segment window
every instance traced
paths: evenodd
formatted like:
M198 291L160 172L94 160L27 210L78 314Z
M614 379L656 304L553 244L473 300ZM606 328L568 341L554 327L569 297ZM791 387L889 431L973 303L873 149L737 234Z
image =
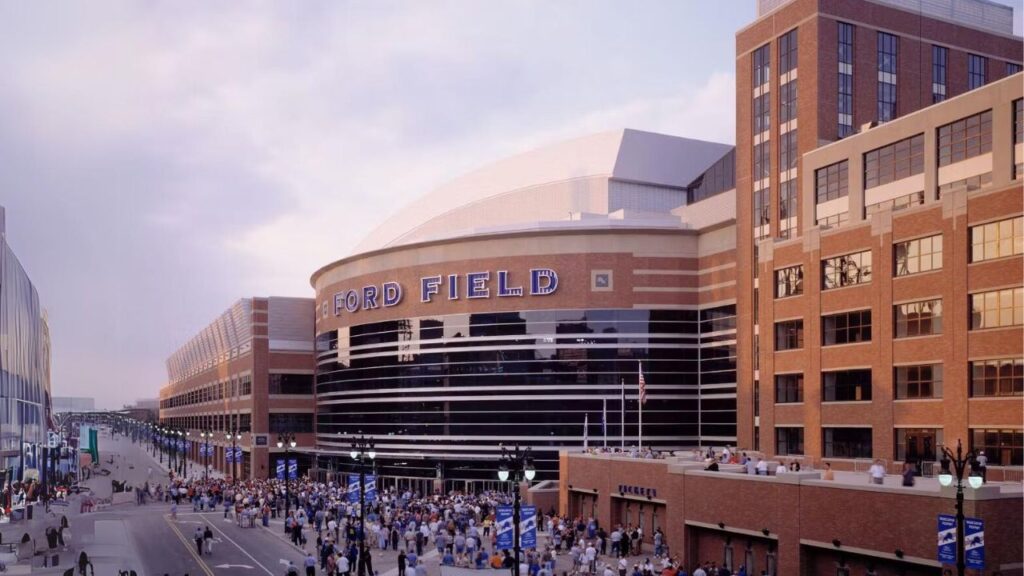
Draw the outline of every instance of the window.
M753 86L758 87L769 82L770 78L770 45L767 44L753 51Z
M269 394L300 394L305 395L312 394L313 390L313 375L309 374L269 374Z
M753 172L755 180L760 180L768 178L770 174L770 141L766 140L754 146L754 170Z
M896 460L917 463L924 461L934 461L940 458L938 447L942 445L943 432L942 428L897 428L895 436L896 448Z
M270 433L284 433L288 432L299 433L308 433L313 432L313 414L305 413L269 413L269 428Z
M941 102L946 98L947 92L947 67L948 49L943 47L932 45L932 95L933 103Z
M971 262L980 262L1024 253L1024 215L970 227L971 245Z
M972 192L978 190L991 183L992 172L986 172L986 173L940 185L938 188L938 197L940 198L956 191L961 191Z
M985 85L987 80L987 58L972 54L968 54L968 89L971 90Z
M980 329L1013 326L1024 324L1024 288L1014 288L971 294L971 329Z
M895 399L925 399L942 397L942 364L927 364L923 365L899 366L894 368L895 392Z
M822 402L853 401L871 401L871 380L872 376L870 368L826 372L822 372Z
M897 115L897 88L898 50L898 37L889 33L877 32L877 62L878 72L877 95L877 118L879 122L885 122L895 119Z
M1015 145L1024 142L1024 99L1019 99L1014 102L1014 136L1013 141ZM1016 147L1014 147L1014 178L1019 180L1024 173L1024 158L1018 157Z
M778 225L780 238L789 238L793 236L797 228L797 196L796 179L794 178L780 184L779 213L779 223Z
M798 154L797 151L797 130L793 129L785 133L780 136L779 157L779 171L783 172L797 167Z
M1024 394L1024 359L1016 358L1005 358L992 360L974 361L970 362L971 380L971 397L1018 396Z
M803 348L804 343L803 336L803 319L779 322L775 324L776 351L782 351Z
M794 29L779 37L779 55L780 65L779 74L782 75L796 68L798 63L798 44L797 29Z
M798 94L797 81L798 80L794 79L780 86L779 93L779 123L785 123L797 118L797 98Z
M974 157L991 151L992 135L992 111L988 110L940 127L938 131L939 165L944 166Z
M985 452L989 466L1019 466L1024 465L1024 430L1018 429L973 429L970 449Z
M781 298L800 295L803 293L803 269L802 265L798 265L780 269L775 271L776 281L776 298Z
M755 135L768 130L770 126L770 93L766 93L754 98L754 132Z
M1011 76L1009 75L1015 74L1022 71L1022 65L1017 63L1007 62L1006 65L1006 76Z
M942 330L942 308L941 299L937 299L900 304L894 306L895 316L895 334L896 338L921 336L941 334Z
M871 310L862 310L851 312L823 316L822 346L867 342L871 341Z
M827 228L838 226L847 222L849 217L847 212L843 212L822 218L816 219L816 224L822 227Z
M804 454L804 429L801 427L776 427L776 455L800 455Z
M759 380L754 380L753 393L753 412L755 417L760 415L760 391Z
M775 386L776 390L775 403L798 403L803 402L803 374L784 374L775 376Z
M872 428L823 428L823 434L824 456L830 458L871 458L873 453L872 446Z
M842 138L853 133L853 61L854 25L842 22L838 22L838 137Z
M815 180L816 200L817 204L821 204L831 200L848 196L848 161L845 160L840 162L815 170Z
M760 190L755 190L753 195L754 205L754 223L755 227L764 226L770 224L770 207L769 188L765 188Z
M895 276L905 276L928 271L941 269L943 264L942 234L902 242L894 244L894 254Z
M924 137L922 133L864 154L864 183L865 189L869 189L918 174L923 173L924 155L923 157Z
M242 377L241 376L240 387L240 395L243 396L251 395L252 391L252 383L251 376L247 375Z
M866 283L870 282L872 269L872 257L870 249L865 251L828 258L822 261L822 289L825 290Z

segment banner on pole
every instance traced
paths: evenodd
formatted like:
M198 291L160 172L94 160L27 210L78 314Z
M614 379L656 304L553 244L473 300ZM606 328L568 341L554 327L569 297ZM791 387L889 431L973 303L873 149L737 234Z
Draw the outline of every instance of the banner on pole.
M376 475L365 475L364 488L364 497L366 502L374 502L377 496L376 481Z
M523 549L537 548L537 511L536 506L521 506L520 521L520 547Z
M980 570L984 570L985 566L984 551L984 525L983 520L975 518L966 518L964 528L965 540L965 559L966 567L970 569Z
M496 547L500 550L512 550L514 545L513 538L513 506L509 505L498 505L496 511L496 530L497 534L496 541Z
M956 520L953 515L945 514L940 514L938 517L938 537L937 541L938 545L938 562L945 564L952 564L956 563Z
M348 501L354 504L359 502L359 474L349 474L347 480Z
M290 480L294 480L298 478L298 466L297 459L289 459L288 464L288 475Z
M282 481L284 480L285 468L285 461L280 459L276 460L276 476L277 480Z
M241 446L238 446L234 448L235 454L235 461L240 463L243 462L243 450Z

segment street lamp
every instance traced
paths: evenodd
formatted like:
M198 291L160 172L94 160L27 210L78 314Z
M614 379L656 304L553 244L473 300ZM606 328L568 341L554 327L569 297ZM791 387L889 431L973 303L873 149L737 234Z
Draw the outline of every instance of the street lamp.
M189 457L191 450L190 431L186 430L185 433L185 476L189 478L190 470L190 462Z
M210 447L209 443L213 436L213 431L202 431L200 435L203 441L204 474L204 483L208 481L209 467L209 457Z
M285 492L285 515L286 523L289 513L290 498L289 485L289 458L290 450L296 447L296 442L294 434L288 433L278 435L277 446L279 449L284 448L285 452L285 470L284 474Z
M376 456L375 446L371 436L369 439L361 435L352 444L350 455L358 464L359 474L360 529L358 538L359 542L358 576L365 576L367 567L367 551L365 541L365 470L367 461L373 461Z
M512 576L520 576L520 530L521 500L519 484L524 477L527 481L532 481L536 475L530 447L526 447L522 452L517 444L511 452L502 444L502 453L499 459L498 477L501 482L512 480L515 484L513 499L513 546L514 558Z
M226 439L231 442L231 457L230 461L232 465L231 470L231 477L237 482L238 477L235 464L238 463L236 447L237 447L237 442L241 439L241 435L237 429L233 433L228 431L225 435Z
M941 461L941 471L939 475L939 481L942 486L948 487L953 483L955 471L956 487L956 539L957 553L956 567L958 576L964 576L966 568L965 557L965 534L964 530L965 518L963 510L964 495L963 488L964 474L969 463L972 467L972 471L968 478L968 482L972 488L977 489L983 484L983 478L974 471L975 451L971 450L967 454L963 453L961 440L959 438L955 455L947 446L942 446L943 457ZM949 470L951 462L953 466L953 471Z

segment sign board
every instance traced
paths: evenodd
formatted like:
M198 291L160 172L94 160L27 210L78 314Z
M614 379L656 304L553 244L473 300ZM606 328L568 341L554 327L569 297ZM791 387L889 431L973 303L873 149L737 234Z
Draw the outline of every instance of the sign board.
M513 537L513 506L509 505L498 505L496 511L496 547L500 550L512 550L514 546Z
M955 516L947 514L941 514L938 516L937 527L938 561L943 564L956 564L956 521Z
M268 435L255 435L255 445L264 447L268 445Z
M965 540L965 561L967 569L984 570L985 566L984 553L984 525L983 520L975 518L966 518L964 528Z
M521 506L520 521L520 547L523 549L537 548L537 511L536 506Z

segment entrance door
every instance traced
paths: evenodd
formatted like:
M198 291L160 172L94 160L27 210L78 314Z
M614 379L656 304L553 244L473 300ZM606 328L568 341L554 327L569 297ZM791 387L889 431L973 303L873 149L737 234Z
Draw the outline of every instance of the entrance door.
M933 429L911 429L906 431L906 461L914 463L919 474L923 469L922 463L925 461L934 461L937 459L936 450L936 431Z

